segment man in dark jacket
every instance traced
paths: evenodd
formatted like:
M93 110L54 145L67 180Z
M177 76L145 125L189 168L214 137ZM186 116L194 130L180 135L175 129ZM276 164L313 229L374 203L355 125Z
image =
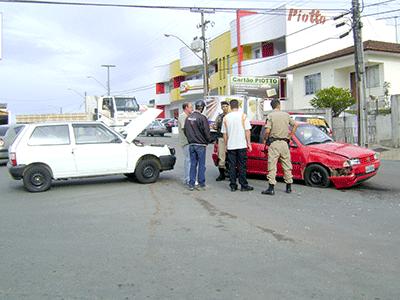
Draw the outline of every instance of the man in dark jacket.
M193 191L195 186L196 176L199 184L199 190L205 190L205 174L206 168L205 164L206 158L206 148L208 144L212 142L208 120L202 113L205 107L205 101L200 100L195 103L195 111L186 118L184 128L185 134L189 142L190 164L190 171L189 190Z

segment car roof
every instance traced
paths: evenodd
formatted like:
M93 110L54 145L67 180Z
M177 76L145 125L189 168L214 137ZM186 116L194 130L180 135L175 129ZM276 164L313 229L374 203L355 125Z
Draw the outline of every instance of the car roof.
M26 126L35 126L52 125L59 125L78 124L101 124L106 125L102 122L98 121L51 121L47 122L41 122L26 124Z

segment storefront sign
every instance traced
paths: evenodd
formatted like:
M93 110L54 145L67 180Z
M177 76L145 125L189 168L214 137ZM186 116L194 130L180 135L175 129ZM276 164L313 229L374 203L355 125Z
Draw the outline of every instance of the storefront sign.
M245 95L249 97L266 98L279 98L279 91L280 77L258 77L230 76L230 95Z
M288 21L294 21L307 23L316 24L324 24L327 20L326 16L321 15L320 10L313 9L313 10L304 12L300 9L295 9L291 8L289 11L288 17Z

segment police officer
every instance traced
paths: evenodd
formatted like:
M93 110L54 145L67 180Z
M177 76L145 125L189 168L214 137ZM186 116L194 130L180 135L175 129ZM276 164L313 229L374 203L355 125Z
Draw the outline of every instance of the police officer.
M226 101L221 101L221 105L222 113L218 115L215 122L214 127L217 133L217 139L216 143L218 144L218 165L219 175L216 179L216 181L221 181L225 179L225 171L226 165L225 167L226 159L226 149L225 144L221 130L223 122L224 117L228 114L229 110L229 103Z
M271 101L271 106L273 110L268 116L267 119L264 140L269 146L268 151L268 173L267 177L269 184L269 188L261 192L262 194L271 195L275 195L274 187L276 183L277 162L280 161L284 172L284 178L286 185L286 193L292 193L291 185L293 181L292 176L292 167L289 147L288 143L294 134L298 126L295 121L291 118L289 114L280 110L280 102L277 98ZM289 125L293 127L289 135Z

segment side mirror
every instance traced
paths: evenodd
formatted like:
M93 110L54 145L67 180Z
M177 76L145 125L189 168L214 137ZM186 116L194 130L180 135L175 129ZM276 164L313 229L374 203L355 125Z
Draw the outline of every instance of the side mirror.
M298 146L294 141L290 141L289 146L291 148L298 148Z

